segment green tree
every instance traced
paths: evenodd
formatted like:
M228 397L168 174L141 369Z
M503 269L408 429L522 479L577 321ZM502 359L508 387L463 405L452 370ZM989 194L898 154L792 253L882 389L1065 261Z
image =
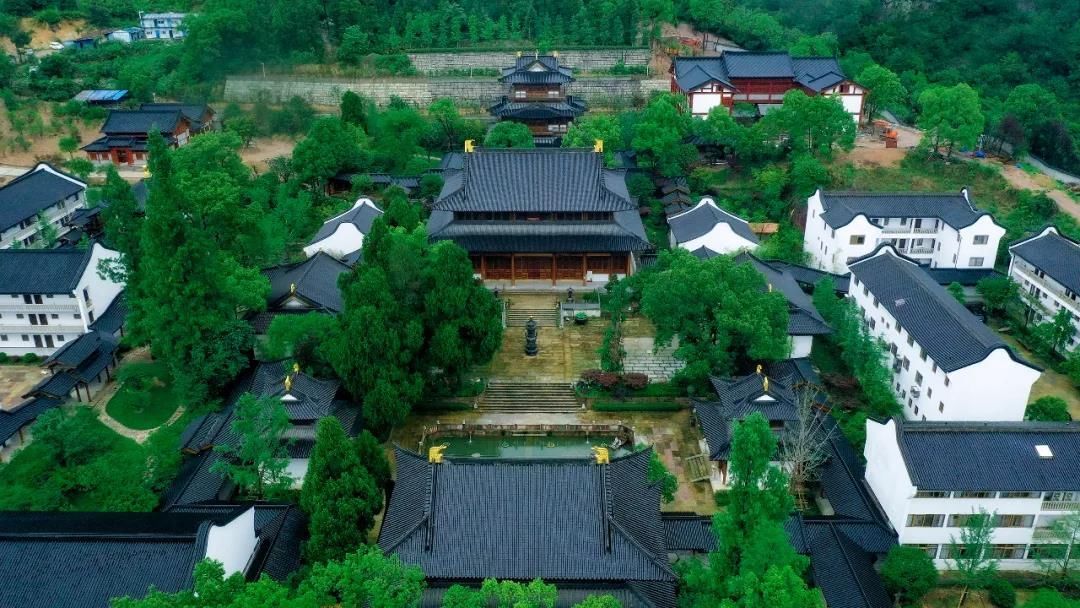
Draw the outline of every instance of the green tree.
M369 108L368 103L363 97L352 91L346 91L342 96L340 104L341 120L344 122L366 130L367 128L368 112Z
M864 100L865 116L872 121L879 111L903 104L907 97L907 91L896 73L876 63L866 66L854 80L867 89Z
M1066 598L1058 591L1054 589L1044 588L1036 590L1034 594L1024 603L1023 608L1077 608L1080 603Z
M317 606L340 606L344 608L393 608L419 605L425 584L424 574L417 566L404 566L396 556L386 557L377 546L368 546L348 555L344 560L313 565L311 573L299 586L298 595L302 597L310 594L315 600Z
M426 143L430 149L443 150L461 150L466 139L479 139L483 133L483 126L477 121L464 119L460 114L453 100L449 98L441 98L434 101L428 108L428 116L430 123L429 135L425 139Z
M276 315L266 332L266 340L258 345L259 356L265 360L278 360L290 356L304 369L317 376L328 376L333 372L322 351L322 346L330 337L338 325L333 316L317 312L298 315Z
M755 361L782 359L789 351L787 332L787 302L779 292L769 292L762 276L750 264L737 264L725 255L702 262L687 251L680 249L662 252L655 272L649 274L641 292L641 309L656 327L657 345L669 345L677 336L679 344L674 356L687 363L677 376L681 381L702 387L710 374L731 374L739 365Z
M831 32L827 32L813 36L802 36L790 46L789 51L792 56L822 56L831 57L837 55L839 43L836 35Z
M793 157L790 173L791 191L798 202L808 198L819 188L826 188L830 185L832 180L827 167L811 154L800 154Z
M575 605L574 608L622 608L622 604L612 596L608 595L604 595L598 596L594 595L588 597L583 601Z
M886 587L896 600L897 605L919 606L922 598L937 585L939 574L931 558L923 549L913 546L896 545L890 549L881 567L880 574Z
M1031 139L1037 126L1044 123L1057 121L1061 119L1061 105L1056 95L1052 92L1035 83L1028 83L1017 86L1010 91L1002 107L1002 114L1016 119L1024 129L1027 141Z
M541 579L535 579L526 584L514 581L498 581L494 579L485 579L481 587L481 592L487 598L489 606L493 605L497 608L554 608L557 592L556 586L544 583Z
M950 295L962 305L966 304L966 299L963 286L959 283L954 281L949 284L946 288Z
M365 164L361 151L362 133L355 127L335 117L324 117L315 121L305 138L298 143L294 149L292 162L297 172L296 177L303 182L311 185L316 192L322 192L330 178L342 171L352 171L362 168Z
M1007 277L1001 276L991 276L979 280L976 285L976 290L983 299L986 310L990 315L1001 316L1006 312L1008 307L1017 301L1019 296L1019 290L1017 284Z
M653 484L658 484L661 493L661 497L664 503L670 503L674 501L675 495L678 489L678 478L669 471L660 458L656 451L651 451L648 469L648 481Z
M1080 580L1080 571L1077 567L1077 563L1080 559L1080 509L1075 509L1055 519L1050 527L1048 543L1038 547L1036 557L1039 568L1048 576L1060 581L1074 584Z
M984 127L984 117L981 111L978 93L967 84L958 84L951 87L936 85L924 89L918 99L921 110L916 125L925 132L929 139L934 152L938 152L941 146L946 146L946 156L951 157L955 146L974 148Z
M354 25L346 28L341 37L341 43L337 51L337 57L340 62L351 65L357 65L370 53L372 44L370 36L362 27Z
M223 474L243 490L246 495L256 499L262 499L279 494L292 485L293 480L287 473L288 460L287 449L282 437L290 423L282 401L273 397L260 399L250 393L246 393L237 400L231 429L238 439L235 445L222 445L214 448L225 456L211 467L212 471Z
M48 218L43 211L37 215L37 234L38 238L34 245L36 248L47 249L51 249L57 245L59 238L59 232L57 228Z
M857 126L838 98L820 95L808 96L800 90L795 89L785 94L783 104L781 108L768 114L761 122L766 129L772 128L788 135L797 148L830 160L834 149L848 150L853 149Z
M510 121L502 121L495 124L487 133L483 143L485 147L492 148L534 148L534 143L532 134L527 125Z
M961 529L959 538L953 536L947 550L949 559L953 562L953 569L966 589L961 597L966 597L968 588L983 588L997 572L997 560L993 557L991 543L996 515L988 513L984 508L978 512L968 515Z
M101 204L105 207L103 211L105 243L110 247L117 250L133 264L137 262L140 233L142 221L136 201L130 185L120 175L111 164L106 170L106 177L101 193Z
M597 140L603 141L605 165L610 167L614 165L617 152L621 149L622 139L622 128L616 116L594 114L588 115L573 122L562 140L562 148L592 148Z
M60 151L66 154L71 158L73 157L74 153L78 151L79 147L79 141L77 137L68 135L61 138L58 143Z
M258 133L258 127L253 118L247 115L243 115L230 120L225 124L225 128L230 132L235 134L242 142L243 147L246 148L250 146L253 139Z
M639 161L662 175L669 177L685 174L689 165L697 156L696 148L683 140L692 132L693 126L692 119L689 114L685 97L677 94L665 93L654 97L640 113L635 124L630 145L639 156Z
M1025 420L1036 421L1067 422L1071 420L1067 402L1063 399L1059 397L1049 396L1039 398L1035 401L1028 404L1025 411Z
M374 524L375 515L382 509L383 501L382 491L361 461L338 419L333 416L321 419L317 425L315 445L301 491L300 504L309 517L310 538L304 549L307 560L312 563L341 559L364 544Z

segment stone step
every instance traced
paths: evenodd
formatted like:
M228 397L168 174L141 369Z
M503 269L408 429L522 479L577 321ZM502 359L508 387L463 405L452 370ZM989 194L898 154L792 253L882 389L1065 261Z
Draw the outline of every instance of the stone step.
M528 412L573 412L581 409L581 404L572 386L568 383L491 381L478 401L478 408L487 411L523 413Z

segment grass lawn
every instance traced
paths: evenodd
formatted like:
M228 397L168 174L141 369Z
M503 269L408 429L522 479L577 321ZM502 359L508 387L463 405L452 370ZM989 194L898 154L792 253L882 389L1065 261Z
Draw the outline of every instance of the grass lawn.
M136 430L146 430L155 428L166 422L176 410L179 404L178 397L172 389L168 372L161 362L131 363L123 371L125 380L106 406L108 415L127 427ZM138 388L139 383L144 383L147 387L144 391Z
M1042 397L1051 396L1062 398L1067 404L1073 420L1080 420L1080 392L1073 385L1070 379L1065 375L1055 371L1047 364L1021 345L1014 337L998 333L1019 355L1043 368L1042 376L1034 383L1029 399L1030 403Z

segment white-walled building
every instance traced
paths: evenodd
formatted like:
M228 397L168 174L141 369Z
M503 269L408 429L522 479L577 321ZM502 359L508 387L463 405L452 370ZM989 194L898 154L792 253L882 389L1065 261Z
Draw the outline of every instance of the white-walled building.
M788 269L761 260L749 253L743 253L736 257L737 262L751 264L765 279L768 290L781 293L788 302L788 311L789 315L788 332L791 349L789 357L793 359L805 358L810 356L815 336L831 334L833 329L827 324L814 305L812 299L799 285Z
M815 267L835 273L846 273L850 261L874 251L880 244L891 244L901 253L923 265L935 268L994 268L998 246L1006 231L989 214L974 208L966 188L956 194L942 193L897 193L825 192L820 189L808 198L804 248Z
M757 117L782 104L784 95L791 90L799 90L808 95L825 95L837 98L856 122L862 119L866 90L848 78L834 57L792 57L788 52L753 52L728 50L718 56L698 57L676 57L671 68L672 90L686 93L693 116L704 117L715 107L723 107L732 112L736 104L750 104L755 108Z
M1080 507L1080 423L988 423L887 421L883 423L868 420L865 449L867 482L903 544L924 548L941 570L951 568L950 544L959 538L967 517L984 509L994 516L995 527L991 540L992 555L999 560L1000 570L1035 569L1037 556L1052 550L1050 528L1057 518Z
M161 12L159 13L140 13L140 24L143 30L144 38L152 40L165 40L182 39L186 35L182 24L188 14L177 12Z
M703 248L718 254L730 254L757 248L759 240L746 221L718 207L712 198L704 197L693 208L671 215L667 219L670 230L669 237L671 247L680 247L693 252Z
M882 245L872 254L852 262L848 296L854 299L872 336L882 339L890 351L887 363L893 371L893 389L904 408L905 417L912 420L963 421L1022 421L1032 386L1041 374L1040 370L1022 359L998 336L955 299L946 289L937 283L913 260L900 255L891 245Z
M1080 244L1060 234L1054 226L1044 228L1039 234L1010 245L1009 249L1011 256L1008 276L1031 298L1024 299L1030 320L1037 323L1051 320L1063 308L1071 314L1074 327L1080 329L1080 276ZM1069 341L1068 347L1071 351L1080 343L1080 332Z
M107 310L123 289L123 285L98 275L98 267L101 260L119 258L119 253L95 243L85 250L73 248L41 250L0 250L0 351L13 356L29 354L50 355L67 343L90 331L90 327L99 316Z
M309 243L303 250L309 257L320 251L350 263L355 262L362 248L364 237L370 232L373 221L384 213L369 198L359 198L349 210L326 221Z
M60 237L71 229L65 223L78 209L86 207L86 184L72 176L56 169L47 163L40 163L32 169L0 188L0 249L6 249L16 245L23 247L31 246L40 239L42 219L54 227Z

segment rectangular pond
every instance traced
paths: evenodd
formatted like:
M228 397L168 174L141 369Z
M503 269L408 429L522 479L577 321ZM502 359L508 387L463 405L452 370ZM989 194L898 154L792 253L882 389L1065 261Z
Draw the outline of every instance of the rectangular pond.
M608 425L598 426L579 426L561 425L556 428L545 426L530 427L526 425L447 425L429 429L419 447L422 454L434 445L446 445L444 455L448 457L472 458L533 459L577 459L593 457L592 447L607 447L612 459L631 453L633 445L633 433L625 427Z

